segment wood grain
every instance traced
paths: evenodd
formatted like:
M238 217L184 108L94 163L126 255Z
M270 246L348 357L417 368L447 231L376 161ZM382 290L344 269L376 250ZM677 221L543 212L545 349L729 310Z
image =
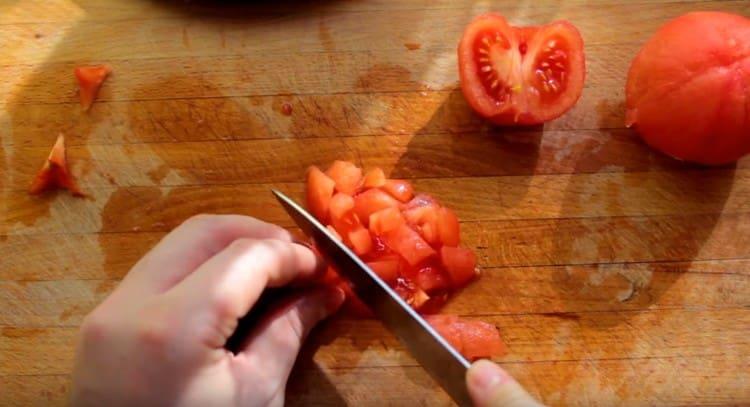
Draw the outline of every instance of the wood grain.
M678 162L650 150L624 124L624 82L631 59L651 33L668 19L689 11L712 9L750 15L750 3L742 0L613 0L467 1L445 0L346 0L233 3L133 0L0 1L0 261L0 406L65 405L69 391L73 348L81 319L112 291L134 263L175 226L197 213L244 213L289 227L293 225L267 192L276 187L301 200L306 167L343 159L383 168L393 177L408 179L458 212L466 245L477 250L484 275L450 302L445 311L497 324L511 351L499 361L534 395L550 405L750 405L750 158L722 168L704 168ZM544 126L525 129L493 129L471 112L458 87L455 45L467 21L486 10L500 11L515 24L540 24L564 18L578 25L586 43L587 81L581 100L568 114ZM354 320L344 314L320 327L303 353L288 388L288 405L451 405L447 397L376 320ZM59 132L66 133L72 170L89 197L79 200L62 193L30 198L25 191ZM85 115L78 105L72 68L87 63L108 63L115 69L92 110ZM285 103L292 107L291 116L281 113Z

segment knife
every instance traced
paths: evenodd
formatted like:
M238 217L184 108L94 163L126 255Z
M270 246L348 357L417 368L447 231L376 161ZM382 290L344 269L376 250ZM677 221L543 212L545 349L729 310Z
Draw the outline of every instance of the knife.
M386 283L382 280L346 246L337 239L313 216L287 196L273 189L274 194L286 211L307 236L313 238L319 251L334 265L341 274L349 280L355 293L402 343L423 368L432 376L453 399L459 406L472 405L465 382L466 371L471 364L439 334Z

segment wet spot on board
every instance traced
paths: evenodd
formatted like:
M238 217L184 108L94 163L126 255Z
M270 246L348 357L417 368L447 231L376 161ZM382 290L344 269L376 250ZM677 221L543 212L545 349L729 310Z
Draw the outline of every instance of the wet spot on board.
M411 72L403 66L391 64L376 64L359 76L355 82L354 87L359 90L367 91L400 90L408 91L423 90L431 90L425 84L419 83L413 80L411 76Z
M577 321L581 319L580 315L574 313L564 312L553 312L549 313L546 313L542 315L547 316L565 320L572 320Z
M417 43L405 43L404 45L407 50L412 51L417 50L421 48L421 44Z
M4 327L0 329L0 336L14 339L31 338L36 337L44 333L44 329L38 328L32 328L10 327Z
M97 295L103 295L108 294L113 291L116 286L119 282L112 280L104 280L100 281L94 289L94 293Z

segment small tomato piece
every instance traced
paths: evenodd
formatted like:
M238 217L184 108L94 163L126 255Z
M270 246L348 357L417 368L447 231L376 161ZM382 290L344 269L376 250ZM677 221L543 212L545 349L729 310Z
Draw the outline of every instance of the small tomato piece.
M369 231L361 226L348 233L348 239L354 252L359 256L363 256L370 252L373 248L373 241Z
M101 87L106 78L111 72L111 68L106 65L99 65L95 66L86 66L75 68L74 73L78 83L79 91L80 103L84 110L84 111L88 111L96 98Z
M382 189L401 202L407 202L413 198L414 192L413 186L408 181L400 180L387 180L382 187Z
M383 187L386 183L387 179L385 174L383 170L379 168L375 168L367 172L364 178L363 187L367 189Z
M387 259L383 260L378 260L366 263L381 279L390 284L394 283L398 277L399 265L399 261L396 259Z
M370 215L369 224L370 229L376 236L382 236L403 225L405 221L401 213L394 206L389 208L385 208Z
M458 246L460 242L460 226L459 221L454 212L447 208L442 207L437 210L437 231L441 242L447 246Z
M478 275L476 267L477 262L475 253L471 250L466 248L443 246L440 250L440 259L443 266L450 277L455 289L464 286Z
M306 199L308 208L313 215L322 223L326 223L329 218L329 208L331 199L334 193L335 182L318 168L314 166L308 168L306 190Z
M430 257L436 255L435 250L414 230L405 224L385 234L383 237L384 242L396 253L400 255L412 266L416 265Z
M397 208L399 204L398 201L385 192L379 189L369 189L359 194L354 197L355 203L355 212L359 218L364 222L369 222L370 215L380 210L392 207Z
M335 188L338 192L350 195L354 195L357 191L362 180L362 170L351 162L336 160L331 166L326 173L335 183Z
M47 159L33 181L29 189L29 194L36 195L53 188L63 188L68 190L75 196L81 197L85 196L79 188L68 168L66 153L64 136L60 133Z

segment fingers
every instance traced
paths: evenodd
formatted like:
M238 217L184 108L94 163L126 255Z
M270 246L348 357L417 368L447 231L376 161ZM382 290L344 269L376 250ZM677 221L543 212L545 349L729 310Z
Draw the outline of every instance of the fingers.
M309 248L293 243L270 239L240 239L235 241L217 255L207 261L167 293L175 307L183 315L193 315L192 321L198 321L214 328L214 347L221 347L236 326L237 320L248 312L267 286L275 287L284 285L297 278L315 274L319 266L317 257Z
M531 407L544 406L535 400L506 372L501 367L494 363L487 360L479 360L472 365L467 373L467 384L469 392L476 406L481 407Z
M138 263L123 281L123 285L137 285L142 293L161 293L172 287L206 261L224 249L234 241L242 238L265 239L275 239L291 243L291 235L284 228L249 217L238 215L198 215L187 220L169 234Z
M314 326L319 322L335 312L344 303L345 293L339 288L319 288L309 292L287 304L269 315L256 329L254 333L247 341L239 357L262 371L266 377L278 378L281 384L286 383L302 344Z

